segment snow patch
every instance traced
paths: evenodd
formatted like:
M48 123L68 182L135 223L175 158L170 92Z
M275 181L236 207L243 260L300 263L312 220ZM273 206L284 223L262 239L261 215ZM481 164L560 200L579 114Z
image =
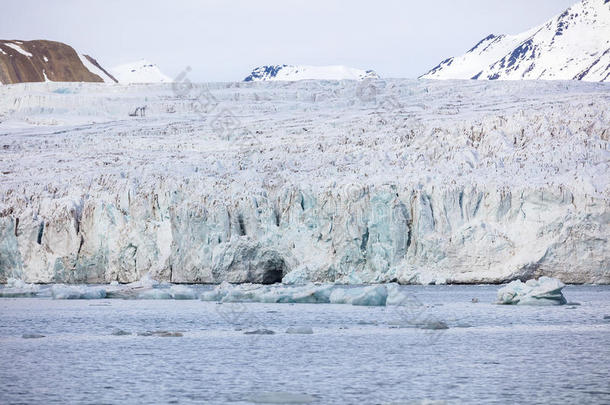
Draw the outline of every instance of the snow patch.
M27 57L31 57L34 56L30 53L24 50L18 45L13 43L7 42L3 44L15 50L21 54L27 56Z
M525 80L561 80L610 81L610 7L600 0L582 0L564 12L543 24L525 32L515 35L488 36L464 55L445 60L422 77L428 79Z
M170 83L174 80L162 73L157 65L151 63L145 60L141 60L139 61L125 64L117 66L111 69L112 75L121 83L127 84L144 83Z
M98 76L102 79L104 83L108 83L113 84L115 83L110 77L99 68L89 61L88 58L81 54L78 54L79 58L87 70L88 70L92 73Z
M254 81L287 81L310 80L359 80L380 78L374 71L357 69L339 65L330 66L286 65L275 65L273 66L263 66L255 68L249 76L243 80L247 82Z

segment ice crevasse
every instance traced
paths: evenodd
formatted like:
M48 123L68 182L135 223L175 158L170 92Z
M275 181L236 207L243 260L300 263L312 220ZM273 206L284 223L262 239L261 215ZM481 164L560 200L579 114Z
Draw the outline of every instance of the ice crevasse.
M365 82L333 81L238 83L215 83L197 87L197 94L211 94L219 112L227 110L240 117L239 127L221 133L192 98L176 95L171 85L107 86L61 83L26 84L0 87L0 112L3 141L0 193L0 283L14 277L28 283L131 283L147 274L164 283L270 283L300 284L311 282L350 284L399 282L403 284L458 283L493 283L544 276L560 278L564 283L610 283L608 140L610 120L607 85L588 83L437 82L377 79ZM244 146L239 137L245 133L258 136L258 141ZM146 105L146 117L129 117L134 108ZM372 99L361 97L363 85L374 88Z

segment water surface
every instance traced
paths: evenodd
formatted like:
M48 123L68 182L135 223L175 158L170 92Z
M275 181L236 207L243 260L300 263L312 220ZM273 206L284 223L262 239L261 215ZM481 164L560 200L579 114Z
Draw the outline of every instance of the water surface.
M0 372L0 403L185 403L234 404L269 403L364 404L418 403L428 399L450 404L491 403L610 403L610 318L610 287L568 286L564 290L567 300L582 304L554 307L494 306L496 286L404 286L424 307L364 307L324 304L219 304L199 301L149 300L54 300L47 298L0 298L0 345L4 357ZM441 320L449 326L448 330L424 330L413 327L413 320ZM290 326L312 326L314 335L285 334ZM144 336L157 331L178 332L182 337ZM275 331L274 335L248 335L243 332L259 329ZM38 333L43 338L23 338ZM128 335L113 335L119 330Z

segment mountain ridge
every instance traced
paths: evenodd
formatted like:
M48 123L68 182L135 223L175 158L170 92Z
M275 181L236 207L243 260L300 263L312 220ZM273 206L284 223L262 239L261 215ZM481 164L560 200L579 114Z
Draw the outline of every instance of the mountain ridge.
M582 0L545 23L516 35L488 35L463 55L446 59L419 78L427 79L519 80L523 79L536 80L579 80L601 82L610 81L610 0Z
M353 68L341 65L320 66L300 65L289 65L283 64L281 65L265 65L255 68L244 80L245 82L260 81L287 81L310 80L362 80L371 78L380 78L374 70L365 70Z
M61 42L45 40L22 41L18 40L0 40L0 84L11 84L27 82L43 82L47 81L70 82L98 82L117 83L116 79L110 74L91 56L78 54L72 47Z

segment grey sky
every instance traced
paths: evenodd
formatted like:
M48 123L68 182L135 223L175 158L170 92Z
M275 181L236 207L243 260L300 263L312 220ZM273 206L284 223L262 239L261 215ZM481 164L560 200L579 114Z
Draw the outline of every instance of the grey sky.
M253 67L265 64L339 64L376 70L383 77L417 77L447 57L461 54L490 33L517 33L544 22L573 4L576 0L362 0L348 1L322 0L201 0L136 0L132 1L104 0L3 0L0 16L0 39L50 39L68 43L80 52L91 54L106 68L143 58L159 65L167 75L174 77L187 65L193 68L190 78L200 81L226 81L243 79Z

